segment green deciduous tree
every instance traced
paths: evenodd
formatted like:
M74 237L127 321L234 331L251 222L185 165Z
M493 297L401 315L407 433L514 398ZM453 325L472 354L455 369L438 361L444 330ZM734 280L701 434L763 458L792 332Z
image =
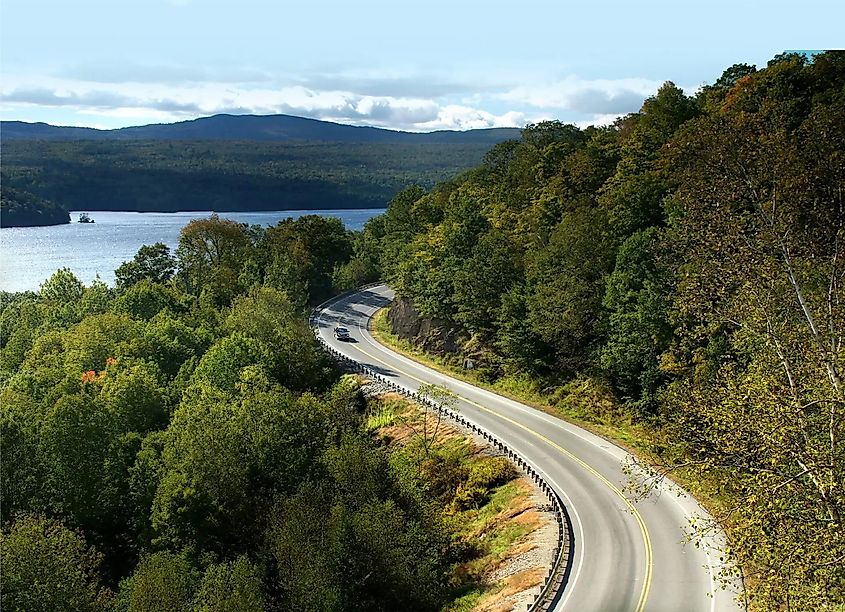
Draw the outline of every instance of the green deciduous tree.
M164 309L176 310L180 307L177 293L172 289L163 285L155 283L146 279L142 279L130 285L120 294L113 304L114 311L129 314L135 318L150 319Z
M335 267L347 263L352 253L352 241L339 219L322 217L315 215L307 215L296 219L287 219L268 229L262 242L262 247L272 254L273 259L279 261L276 265L291 268L282 271L294 281L304 282L307 289L308 303L316 304L331 296L332 276ZM286 289L281 278L272 284L282 290Z
M237 271L251 243L246 227L242 224L213 214L207 219L193 220L182 229L176 255L178 262L180 278L186 290L194 295L198 295L206 288L215 295L224 296L230 295L235 288L231 284L237 282Z
M161 541L178 547L194 546L203 551L213 551L221 554L229 551L244 552L254 547L274 497L295 489L299 482L307 477L318 458L326 435L319 404L306 396L296 401L288 392L276 387L266 389L249 387L250 380L245 378L244 395L238 400L218 390L201 385L188 389L182 404L174 414L162 453L161 476L153 507L152 521Z
M81 300L84 292L84 284L67 268L61 268L39 287L42 298L56 305L66 305L73 304Z
M115 270L115 275L117 288L121 290L126 289L142 280L146 280L153 283L164 284L173 277L176 267L176 261L165 244L159 242L152 245L143 245L131 261L125 262Z
M156 363L161 371L170 377L174 377L186 361L193 357L197 357L203 354L212 341L213 337L183 320L168 311L160 311L144 328L145 344L149 347L148 358ZM189 321L192 325L197 322Z
M267 356L265 363L269 371L281 385L294 390L316 389L324 384L327 366L318 349L313 333L286 294L269 288L260 288L238 298L232 305L231 311L223 326L224 330L242 334L257 341Z
M98 553L88 546L82 536L66 528L59 522L38 516L18 515L9 529L0 534L0 555L2 559L3 581L0 604L5 612L53 612L57 610L72 610L85 612L104 611L109 609L110 593L102 587L98 573L101 557Z
M535 375L546 373L552 360L553 348L545 343L538 333L531 325L529 319L528 289L523 282L512 287L510 291L502 296L502 301L497 320L497 336L494 344L501 352L509 373L524 371Z
M99 395L99 400L111 414L117 417L122 431L130 431L145 434L152 430L165 428L168 421L165 390L162 385L162 376L157 366L149 362L136 363L119 363L108 369L108 374L104 379Z
M260 571L246 557L242 556L231 562L212 565L206 569L196 593L192 610L196 612L263 612L265 608L265 599Z
M605 323L601 306L606 277L611 271L614 253L613 242L607 228L606 217L600 209L583 208L567 214L551 235L548 246L536 254L535 269L531 274L532 292L528 298L530 325L545 343L554 348L558 365L564 372L573 373L590 366L597 341L603 338Z
M665 260L660 253L662 234L656 227L632 235L622 246L617 255L615 268L608 280L603 303L609 314L607 343L602 347L601 363L624 398L634 402L637 407L648 412L656 411L656 393L662 380L659 368L659 357L669 347L672 331L668 318L670 273L665 269Z
M520 279L520 255L516 248L511 244L506 235L496 229L480 236L472 251L472 255L462 262L455 275L453 300L455 304L455 319L469 330L482 333L489 336L493 334L495 321L501 306L501 295L509 290L512 284Z
M176 554L169 551L160 551L147 556L142 559L132 576L121 582L115 608L121 612L188 612L192 610L195 591L199 583L201 574L196 570L184 554Z
M395 502L374 500L357 507L348 505L342 497L333 499L325 489L305 484L300 491L277 507L268 536L268 546L275 562L288 609L331 610L392 610L406 608L421 610L440 609L445 597L444 568L437 552L444 543L435 532L410 519Z

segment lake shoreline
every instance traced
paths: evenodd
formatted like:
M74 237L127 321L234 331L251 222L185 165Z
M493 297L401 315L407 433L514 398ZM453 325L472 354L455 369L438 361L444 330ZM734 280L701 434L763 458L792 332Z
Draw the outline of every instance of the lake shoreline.
M370 206L341 207L329 209L323 208L314 208L268 209L245 210L235 209L217 209L213 210L201 209L157 210L138 210L118 207L106 209L68 210L69 216L78 215L83 213L96 214L101 212L106 213L169 214L176 215L186 213L196 213L225 215L234 213L241 214L298 212L307 211L317 215L321 212L331 212L365 210L373 210L384 211L386 206ZM11 228L27 228L48 227L81 223L80 221L70 218L66 221L30 224L15 223L9 224L0 221L0 229Z
M358 205L347 207L340 206L333 208L302 207L292 208L258 209L243 209L217 208L213 210L196 208L188 208L176 210L156 210L152 209L142 210L118 207L98 209L89 208L84 211L69 210L70 215L79 212L87 212L91 213L106 212L148 214L146 213L163 214L200 213L215 213L219 214L228 213L248 214L261 213L280 213L284 212L323 211L369 210L386 210L386 204L382 204L378 206L358 206Z
M68 225L74 223L71 219L66 221L54 222L33 224L13 223L9 224L8 222L0 222L0 229L13 228L28 228L47 227L51 227L63 225Z
M115 269L125 261L131 260L142 245L162 242L174 251L178 244L180 229L192 220L206 218L215 212L222 217L250 225L272 226L284 219L316 214L340 219L349 230L361 230L366 221L382 213L385 209L339 207L331 209L308 209L242 212L202 211L158 212L78 210L69 211L75 220L80 214L87 213L95 223L80 223L76 221L59 225L46 226L4 227L0 232L0 290L13 292L35 290L58 269L67 267L86 285L98 278L108 284L113 284Z

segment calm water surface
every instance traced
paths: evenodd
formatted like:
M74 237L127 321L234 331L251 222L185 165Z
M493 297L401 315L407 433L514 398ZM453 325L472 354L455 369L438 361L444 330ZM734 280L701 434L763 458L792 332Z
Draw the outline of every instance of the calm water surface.
M192 219L207 218L211 212L148 213L126 212L88 211L94 224L80 224L75 221L83 211L75 211L70 214L73 223L60 226L0 229L0 290L11 291L38 290L40 284L61 267L69 267L79 279L88 284L98 276L105 282L113 284L114 278L113 271L123 262L131 259L142 245L162 242L176 250L180 229ZM359 230L369 218L383 213L382 209L352 209L344 210L219 213L222 217L249 224L272 225L285 218L314 214L341 219L348 229Z

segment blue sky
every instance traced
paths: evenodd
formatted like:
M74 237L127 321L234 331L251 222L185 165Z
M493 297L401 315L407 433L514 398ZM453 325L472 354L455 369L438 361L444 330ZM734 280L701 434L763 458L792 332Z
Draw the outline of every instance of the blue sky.
M739 61L764 66L772 56L786 49L842 48L845 12L840 1L756 2L737 0L688 3L662 1L590 2L435 0L408 3L359 0L302 2L243 0L3 0L0 11L0 117L8 119L108 128L188 119L218 113L292 114L352 124L415 130L516 126L551 117L581 125L608 123L621 114L633 111L667 79L690 92L718 78L724 68Z

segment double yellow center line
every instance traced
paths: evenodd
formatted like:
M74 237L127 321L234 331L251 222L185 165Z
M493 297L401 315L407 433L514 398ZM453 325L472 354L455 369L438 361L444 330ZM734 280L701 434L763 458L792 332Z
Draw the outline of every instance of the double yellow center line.
M493 415L533 435L557 450L585 469L603 483L619 497L627 507L636 520L642 535L646 556L645 562L646 572L644 584L635 611L640 612L644 610L652 581L653 557L652 546L649 534L643 519L632 502L624 495L623 491L590 465L566 449L542 434L511 418L467 398L461 397L463 401L483 411ZM354 348L370 358L422 384L427 384L427 382L405 371L399 369L356 345Z

